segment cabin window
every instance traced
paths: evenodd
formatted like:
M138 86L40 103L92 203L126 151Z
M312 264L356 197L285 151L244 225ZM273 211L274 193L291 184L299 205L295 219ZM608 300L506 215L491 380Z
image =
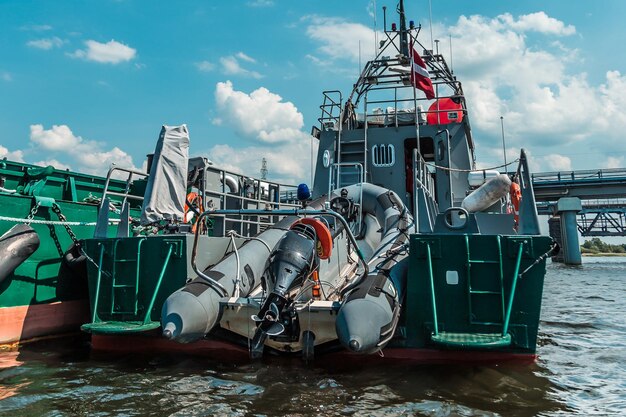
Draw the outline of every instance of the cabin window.
M390 144L383 144L381 145L373 145L371 153L372 155L372 163L374 167L392 167L395 163L395 150L394 145Z

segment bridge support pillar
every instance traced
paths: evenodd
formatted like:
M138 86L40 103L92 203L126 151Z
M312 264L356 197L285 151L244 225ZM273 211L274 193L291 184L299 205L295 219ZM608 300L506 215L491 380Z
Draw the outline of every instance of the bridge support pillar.
M582 261L579 242L576 217L578 212L582 211L582 205L580 199L576 197L564 197L559 199L557 203L556 212L560 221L560 238L561 250L563 254L563 263L571 265L580 265Z

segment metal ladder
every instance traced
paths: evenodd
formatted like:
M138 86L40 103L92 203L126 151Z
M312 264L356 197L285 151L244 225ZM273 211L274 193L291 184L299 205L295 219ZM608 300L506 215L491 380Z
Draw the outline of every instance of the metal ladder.
M498 296L500 299L502 320L504 320L505 312L504 287L504 280L501 237L497 235L497 240L498 260L484 260L480 259L476 260L471 259L469 237L465 234L466 258L466 266L468 297L468 312L470 324L495 325L502 325L503 323L490 322L474 320L474 313L472 309L474 297L481 296L481 298L485 298L485 296ZM498 279L499 289L498 291L479 289L475 289L472 284L472 264L482 265L489 264L498 265Z
M128 258L118 259L118 246L122 239L116 239L113 245L111 276L111 297L110 314L113 315L117 314L120 315L129 314L136 315L138 312L138 295L140 274L141 254L141 247L147 238L140 238L137 243L136 258ZM133 298L134 302L132 309L126 310L120 309L116 310L116 301L118 297L118 293L125 290L134 292ZM117 267L121 264L129 264L135 263L135 279L129 283L118 284L118 281L122 279L121 274ZM120 307L124 307L123 302Z
M160 326L160 321L151 321L151 312L153 308L167 269L172 256L180 256L180 246L173 242L168 242L168 250L158 278L148 305L142 317L138 317L138 272L137 272L135 284L116 284L115 271L116 261L114 256L118 245L114 245L113 254L113 275L111 278L112 288L110 308L108 309L110 317L114 317L115 314L134 314L137 320L133 321L124 320L120 321L109 320L104 322L98 314L98 307L100 300L100 293L102 285L102 268L105 251L105 245L101 243L100 246L99 263L96 287L96 291L92 311L91 323L88 323L81 326L81 330L94 334L107 334L138 333L155 329ZM134 306L132 311L115 311L115 290L124 288L134 288L135 292L135 299ZM136 270L139 272L141 245L145 238L139 240L137 252L137 259L125 259L117 260L119 262L137 262Z
M453 332L440 332L438 328L438 322L431 249L430 242L426 244L427 257L431 294L431 301L433 313L433 331L431 335L431 341L438 344L456 348L477 349L491 349L504 347L512 345L512 338L509 332L510 320L524 246L523 242L519 243L509 299L505 307L504 288L503 284L504 278L502 253L500 236L497 236L499 256L499 260L495 261L479 260L471 260L469 253L469 237L466 235L468 286L468 296L470 300L469 312L470 316L470 324L502 325L502 331L498 333L489 333L467 332L463 333ZM477 295L500 295L502 301L503 323L476 322L472 320L471 298ZM470 270L472 264L490 264L499 264L500 274L500 291L472 290Z

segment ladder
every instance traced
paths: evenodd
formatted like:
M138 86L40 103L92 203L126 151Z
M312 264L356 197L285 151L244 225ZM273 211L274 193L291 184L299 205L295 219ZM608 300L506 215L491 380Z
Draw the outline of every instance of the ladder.
M496 240L497 244L498 260L471 259L469 236L465 234L466 260L467 288L468 288L468 312L470 324L495 325L502 325L502 322L497 322L474 320L475 315L472 308L474 304L474 298L479 298L486 299L490 296L499 298L501 309L502 320L504 320L505 312L504 287L504 279L502 253L501 237L498 235ZM490 264L498 266L498 290L476 289L472 283L472 265L488 265Z
M151 321L151 313L172 256L180 257L181 246L175 242L167 242L167 252L156 283L143 317L139 317L138 304L139 299L138 294L139 286L138 282L141 250L142 243L147 239L142 237L137 244L137 258L115 260L118 239L114 244L111 283L111 301L108 310L108 318L112 318L116 315L133 314L135 320L130 321L123 317L121 321L109 320L102 320L98 313L98 307L100 300L100 293L102 285L102 268L106 246L100 242L100 249L95 296L93 301L91 323L81 325L81 330L94 334L113 334L136 333L153 330L160 326L160 321ZM134 284L118 284L116 277L116 263L131 263L136 262L136 275ZM115 309L116 301L116 292L129 289L134 290L134 300L132 309L127 310Z
M469 250L470 244L468 235L465 236L467 261L467 282L469 302L469 321L471 326L476 324L501 326L501 331L496 333L467 332L440 332L438 326L436 299L431 248L428 242L426 246L428 270L429 274L431 295L431 302L433 314L433 331L430 338L433 343L455 348L476 349L492 349L511 346L512 340L509 330L510 320L524 246L523 241L519 244L509 298L505 301L504 290L504 281L503 262L500 236L497 236L498 252L499 260L485 260L471 259ZM503 319L503 323L490 322L473 320L473 297L495 296L499 297ZM471 265L490 264L498 265L499 273L499 291L477 289L472 286L471 279Z
M115 239L113 246L111 275L111 292L110 315L123 315L128 314L137 315L138 309L138 297L140 273L141 255L141 247L147 238L140 238L137 241L136 257L122 258L118 259L118 247L119 243L128 240L122 239ZM132 292L132 306L126 305L119 293ZM128 280L129 267L125 265L134 266L134 280ZM121 298L122 302L118 303ZM130 252L126 250L122 252Z

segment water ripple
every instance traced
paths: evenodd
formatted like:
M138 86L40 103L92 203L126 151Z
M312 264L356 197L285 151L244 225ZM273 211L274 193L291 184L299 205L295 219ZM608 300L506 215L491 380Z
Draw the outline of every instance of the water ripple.
M620 415L626 407L626 272L626 261L585 259L585 266L578 268L548 265L539 336L538 363L528 366L377 365L370 367L335 367L322 361L308 366L299 361L275 360L259 363L232 364L171 355L110 357L91 354L84 342L68 341L31 345L19 352L0 352L0 416L138 416L153 415L176 416L391 416L531 416Z

